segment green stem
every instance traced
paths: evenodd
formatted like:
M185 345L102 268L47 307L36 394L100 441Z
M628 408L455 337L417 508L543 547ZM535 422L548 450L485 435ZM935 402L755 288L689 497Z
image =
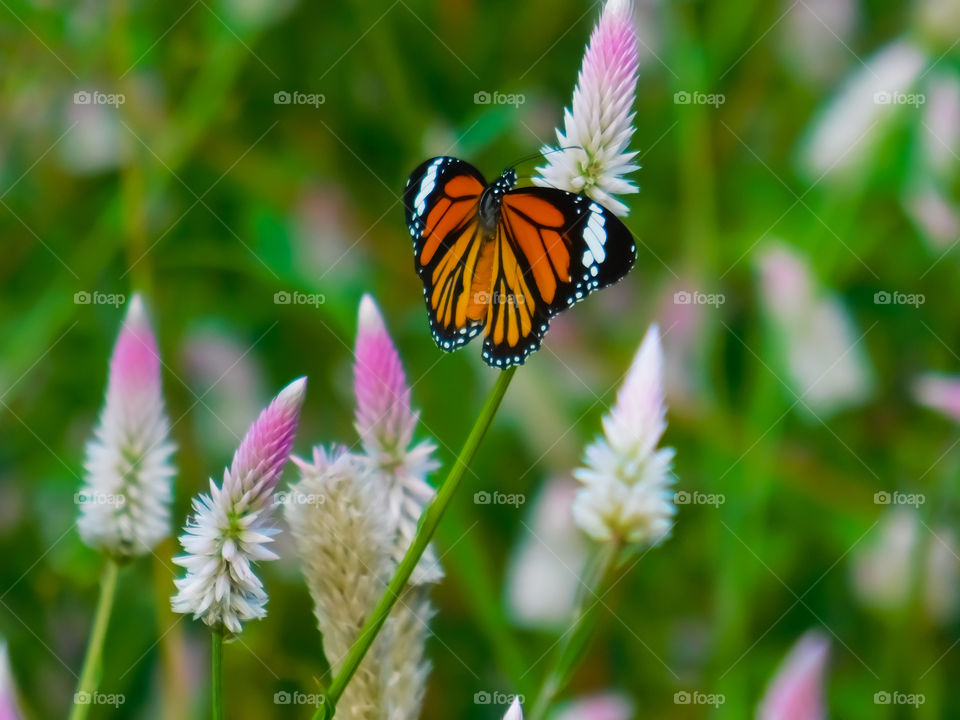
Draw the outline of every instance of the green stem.
M113 559L108 557L103 572L100 593L90 637L70 715L70 720L85 720L92 704L92 695L97 692L100 676L103 647L115 596L118 573L118 563Z
M223 694L222 671L223 648L224 636L223 631L219 629L214 629L211 635L212 639L211 668L211 680L212 716L213 720L222 720L224 716L223 713Z
M324 704L317 709L313 720L333 717L339 700L385 622L390 612L405 588L409 579L430 542L443 515L453 498L465 472L476 453L499 407L503 397L516 370L515 366L501 372L454 464L438 490L436 496L422 514L416 536L404 556L380 600L367 620L324 696Z
M594 558L587 572L579 594L578 609L573 625L562 638L550 669L532 707L525 715L529 720L543 720L557 695L563 690L584 657L597 624L604 595L612 584L617 571L621 566L618 560L622 546L619 542L611 542L604 545Z

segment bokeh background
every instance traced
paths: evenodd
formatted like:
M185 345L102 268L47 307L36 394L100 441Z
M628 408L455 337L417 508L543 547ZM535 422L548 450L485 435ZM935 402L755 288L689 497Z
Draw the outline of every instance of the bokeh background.
M801 633L818 628L832 643L827 685L833 718L950 718L960 716L957 523L960 456L953 373L959 372L960 7L952 0L745 0L735 3L638 1L637 18L643 46L634 144L643 165L627 224L639 240L639 262L627 280L556 320L543 349L517 374L507 401L436 541L448 576L439 588L430 651L435 663L423 717L500 718L505 708L477 703L476 693L533 693L547 667L543 657L559 636L588 546L568 522L572 474L649 323L659 321L667 355L669 418L681 503L671 540L648 552L604 602L611 608L567 698L611 691L635 718L749 718L777 665ZM5 0L0 6L0 479L0 622L26 711L33 719L65 716L95 604L101 559L81 544L74 523L84 447L102 402L107 360L124 308L114 296L144 291L159 333L177 453L175 524L182 525L190 497L223 467L258 408L289 379L307 373L310 383L298 453L316 443L353 442L350 356L359 297L374 293L402 353L427 435L448 467L494 378L474 347L444 357L430 339L399 197L408 172L427 156L455 153L494 175L552 140L600 5L578 0L395 0L331 3L216 0L163 4ZM173 541L122 572L101 689L126 696L121 709L94 708L94 717L181 718L206 716L207 629L171 613ZM311 691L323 670L309 598L289 544L282 560L261 569L271 598L268 619L250 625L225 655L230 717L307 717L308 710L274 705L277 691ZM923 694L919 708L875 703L877 692ZM521 493L522 506L476 503L475 492ZM683 691L725 696L720 707L676 703ZM299 293L300 302L277 304L276 293Z

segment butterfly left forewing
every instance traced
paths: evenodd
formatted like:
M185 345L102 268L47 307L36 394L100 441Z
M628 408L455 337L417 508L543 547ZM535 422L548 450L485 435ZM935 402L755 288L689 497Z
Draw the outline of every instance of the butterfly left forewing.
M412 173L404 193L405 216L414 246L416 270L421 279L433 337L442 349L450 351L466 343L479 332L481 327L473 290L477 274L482 268L481 237L476 208L485 185L482 175L471 165L455 158L443 156L426 161Z

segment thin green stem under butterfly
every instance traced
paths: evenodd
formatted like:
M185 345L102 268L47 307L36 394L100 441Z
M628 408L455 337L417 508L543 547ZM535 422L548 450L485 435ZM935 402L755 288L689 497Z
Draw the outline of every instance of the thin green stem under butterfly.
M119 566L114 558L108 558L104 567L101 583L100 595L95 613L95 617L70 715L68 720L85 720L98 690L100 678L104 643L115 596Z
M383 626L390 612L404 590L421 557L426 550L469 465L476 453L500 405L509 384L516 370L515 366L501 372L458 456L432 502L426 508L421 517L416 534L383 595L367 620L329 687L324 694L324 704L319 707L314 716L314 720L330 719L334 716L337 704Z

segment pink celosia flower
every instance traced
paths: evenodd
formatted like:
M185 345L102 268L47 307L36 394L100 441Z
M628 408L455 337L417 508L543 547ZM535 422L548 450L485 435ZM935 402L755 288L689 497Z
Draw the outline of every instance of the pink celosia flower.
M85 485L75 497L81 509L78 525L81 536L88 545L121 557L128 557L147 553L169 534L169 508L174 470L169 461L174 448L169 441L170 425L165 413L161 389L160 361L157 346L141 297L133 295L111 358L106 400L94 438L87 444Z
M820 632L811 631L801 638L783 661L771 682L757 713L757 720L823 720L826 716L823 695L824 672L829 653L829 642Z
M252 567L256 561L276 559L276 555L265 547L279 531L272 519L273 493L283 468L290 454L306 389L306 378L300 378L286 387L260 415L246 435L237 451L220 487L210 480L210 493L197 496L193 502L193 513L180 540L186 554L173 560L187 569L186 577L176 580L178 592L171 602L176 612L192 613L210 626L225 628L232 633L240 632L242 621L265 617L267 596Z
M571 108L564 111L564 130L557 130L558 148L543 147L547 165L538 169L540 176L533 179L535 184L585 194L620 216L628 214L630 208L616 199L616 195L637 192L636 186L623 177L640 168L633 162L637 152L627 150L634 131L633 123L638 71L638 48L631 0L607 0L600 19L594 30L584 57Z
M576 699L562 706L552 720L628 720L634 716L635 710L633 703L624 695L612 692Z
M649 329L618 394L616 404L603 419L604 436L587 447L584 466L574 471L574 476L583 484L574 503L574 516L577 523L587 534L599 540L617 539L628 542L659 542L669 535L675 510L669 486L674 481L671 474L672 448L656 448L666 427L662 374L662 351L658 329L655 325Z
M420 415L411 409L410 392L398 353L387 331L379 311L372 297L365 295L360 304L354 368L355 390L357 405L355 423L374 473L378 475L385 488L388 518L397 537L393 556L399 561L413 539L421 512L434 495L434 490L426 481L427 473L439 466L432 456L435 446L427 440L413 445L413 436ZM413 578L413 583L436 582L442 575L431 548L424 556Z

